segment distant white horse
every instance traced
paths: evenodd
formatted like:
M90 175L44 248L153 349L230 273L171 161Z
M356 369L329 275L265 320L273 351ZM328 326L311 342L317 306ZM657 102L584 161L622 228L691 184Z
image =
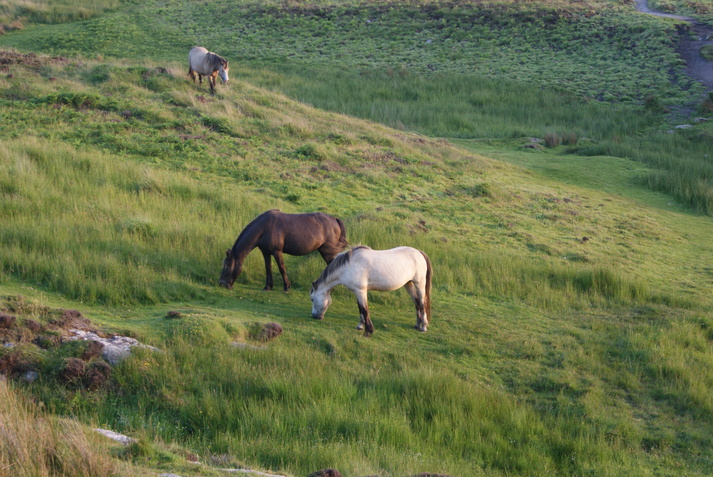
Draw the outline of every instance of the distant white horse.
M203 76L207 76L209 80L210 88L212 94L214 93L216 78L219 74L223 83L228 83L229 79L228 74L229 68L228 61L216 54L208 51L206 48L196 46L191 49L188 55L189 63L189 68L188 75L195 81L197 72L199 80L199 83L202 84Z
M356 329L365 329L365 336L370 336L374 330L369 314L367 296L368 290L385 291L392 291L404 286L413 299L416 309L416 329L426 332L430 317L432 270L430 259L424 252L410 247L399 247L387 250L374 250L365 246L359 246L336 256L312 285L310 295L312 302L312 318L323 319L325 313L331 304L331 290L342 284L356 294L360 315L360 323Z

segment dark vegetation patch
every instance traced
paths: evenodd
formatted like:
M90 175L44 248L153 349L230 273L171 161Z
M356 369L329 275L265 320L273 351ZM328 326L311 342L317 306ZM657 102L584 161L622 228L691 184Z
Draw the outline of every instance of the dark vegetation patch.
M282 334L283 330L282 326L279 323L272 322L268 323L256 323L250 328L249 335L254 341L266 342L270 341L278 337Z
M330 468L326 468L311 473L308 477L342 477L342 475L338 470Z
M43 66L52 65L64 65L69 63L69 59L62 56L55 56L39 55L33 52L23 53L11 50L0 50L0 71L8 71L8 66L13 65L22 65L36 70Z
M77 310L67 309L55 309L31 303L21 296L0 297L0 373L12 379L34 380L38 377L45 376L55 380L63 386L74 388L85 388L92 391L100 389L106 382L111 373L111 368L101 357L104 344L94 341L86 341L72 340L70 330L74 329L93 332L101 336L106 336Z

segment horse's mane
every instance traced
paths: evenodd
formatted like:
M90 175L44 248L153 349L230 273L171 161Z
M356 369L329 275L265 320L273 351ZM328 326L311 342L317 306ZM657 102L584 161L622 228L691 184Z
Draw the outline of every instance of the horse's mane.
M240 233L231 249L231 254L234 259L242 261L247 254L253 249L255 244L263 230L264 224L269 214L276 211L279 212L276 208L265 212L261 214L250 222Z
M370 247L364 245L360 245L339 254L329 263L323 271L319 278L314 282L313 286L317 288L319 284L325 280L330 276L337 270L349 263L351 259L353 252L360 249L370 249Z
M207 55L207 60L209 63L211 67L216 68L221 68L219 67L228 61L224 59L224 58L212 52L208 52Z

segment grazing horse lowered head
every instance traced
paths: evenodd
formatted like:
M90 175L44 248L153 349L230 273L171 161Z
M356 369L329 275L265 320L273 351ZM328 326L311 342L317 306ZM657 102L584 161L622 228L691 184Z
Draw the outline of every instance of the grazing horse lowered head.
M196 46L190 50L188 55L189 65L188 75L195 81L197 73L199 79L199 83L202 84L203 76L208 76L210 88L212 94L214 94L216 78L219 75L222 81L227 84L229 81L228 73L229 69L228 61L213 52L209 52L206 48Z
M271 266L271 257L275 258L284 283L284 291L288 291L291 284L287 276L282 253L293 255L306 255L317 250L328 265L347 246L346 231L343 222L339 219L323 213L289 214L283 213L278 210L270 210L263 213L250 222L239 235L232 249L227 250L220 279L220 285L230 289L241 272L244 259L256 247L260 249L264 257L266 273L266 284L264 290L270 290L274 287Z
M431 313L432 266L429 257L422 251L409 247L398 247L387 250L373 250L368 247L360 246L336 256L312 285L310 296L312 303L312 318L323 319L325 313L332 303L331 292L337 285L343 285L356 294L360 316L360 322L356 329L364 329L364 336L370 336L374 330L369 314L367 295L368 290L391 291L404 286L412 298L416 308L416 329L423 332L427 331Z

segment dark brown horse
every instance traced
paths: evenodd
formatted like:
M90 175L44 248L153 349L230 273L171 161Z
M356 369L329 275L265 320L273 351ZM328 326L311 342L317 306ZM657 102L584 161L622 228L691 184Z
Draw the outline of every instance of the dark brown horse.
M220 285L230 289L241 272L244 259L256 247L260 249L264 257L266 272L266 280L265 291L274 288L271 267L271 257L275 258L284 283L284 291L288 291L290 284L285 268L282 254L297 255L306 255L317 250L328 265L337 254L343 251L347 245L344 223L339 219L323 213L293 214L282 213L278 210L270 210L261 214L246 226L237 239L232 249L227 250L220 279Z

